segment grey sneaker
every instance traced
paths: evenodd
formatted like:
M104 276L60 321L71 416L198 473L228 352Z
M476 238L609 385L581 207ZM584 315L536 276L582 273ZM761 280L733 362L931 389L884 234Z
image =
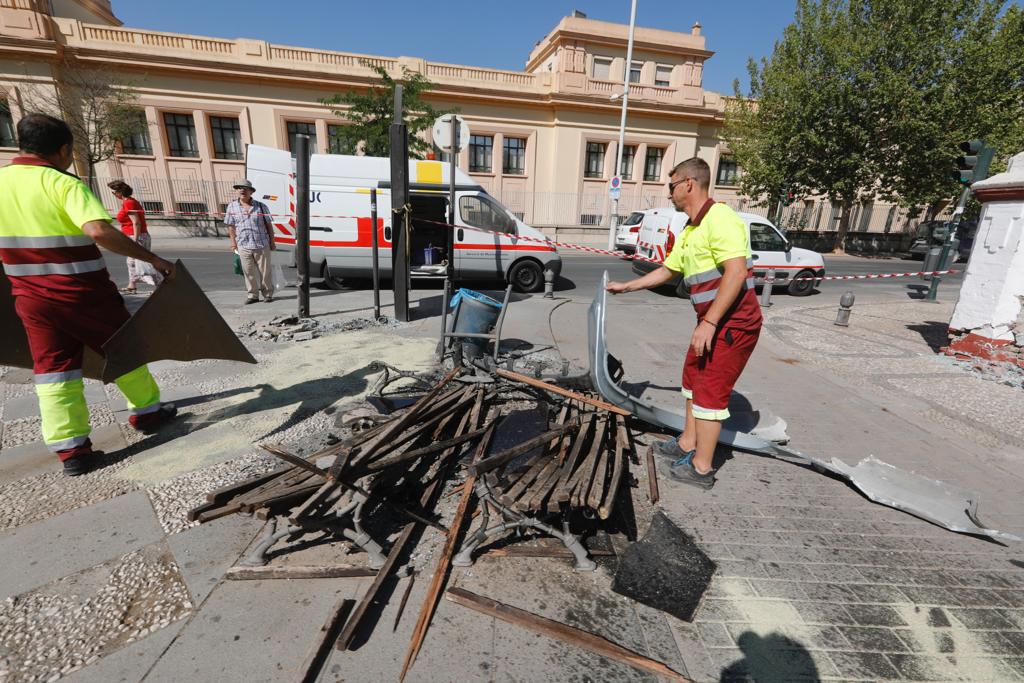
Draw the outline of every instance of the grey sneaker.
M695 452L694 450L684 451L679 445L677 440L673 438L657 442L655 445L655 452L659 455L674 461L690 456L691 457Z
M714 486L715 480L715 471L713 470L705 474L698 473L692 464L693 453L691 452L668 467L668 474L673 480L698 487L708 491Z

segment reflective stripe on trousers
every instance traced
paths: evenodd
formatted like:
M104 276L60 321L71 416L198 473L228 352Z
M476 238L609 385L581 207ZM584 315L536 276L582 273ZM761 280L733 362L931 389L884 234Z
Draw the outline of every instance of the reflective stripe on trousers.
M60 372L35 374L36 392L39 401L43 440L49 450L56 452L83 445L88 439L91 429L81 369ZM160 392L146 365L144 365L114 380L116 384L125 396L130 414L139 415L155 412L160 406Z
M690 297L691 302L695 305L712 301L717 294L719 288L717 288L695 293L691 292ZM755 290L755 282L754 278L750 277L744 281L744 286L740 291L744 291L747 289Z

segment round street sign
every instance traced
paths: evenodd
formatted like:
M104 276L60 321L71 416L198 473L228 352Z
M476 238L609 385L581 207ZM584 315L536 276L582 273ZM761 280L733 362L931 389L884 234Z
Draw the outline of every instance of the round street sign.
M440 149L446 152L451 152L452 145L451 136L452 129L451 124L451 120L454 115L456 121L456 133L457 137L455 147L456 152L460 151L468 144L470 136L470 130L465 120L460 116L453 114L444 114L435 121L432 131L432 138L435 145Z
M618 176L614 176L610 182L610 188L613 190L617 190L621 188L621 178Z

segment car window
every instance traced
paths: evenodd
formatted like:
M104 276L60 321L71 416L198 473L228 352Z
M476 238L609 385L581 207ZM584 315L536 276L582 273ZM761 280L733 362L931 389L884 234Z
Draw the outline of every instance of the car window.
M506 212L489 199L481 195L461 196L459 203L461 219L468 225L493 232L505 233L514 230L514 225Z
M752 251L785 251L785 243L779 234L770 225L758 223L750 223L750 242Z
M623 224L626 225L635 225L641 223L645 215L641 212L632 212L626 219Z

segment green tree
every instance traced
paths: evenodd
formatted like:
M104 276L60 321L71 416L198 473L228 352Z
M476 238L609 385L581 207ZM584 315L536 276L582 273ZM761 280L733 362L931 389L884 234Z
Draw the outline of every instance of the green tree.
M992 0L799 0L794 20L767 59L749 64L750 90L745 96L736 83L736 97L727 111L725 136L745 173L740 188L750 196L774 199L786 185L800 194L822 194L842 208L835 250L843 251L854 204L878 196L908 206L930 205L933 210L956 194L956 186L949 176L959 141L980 137L995 145L1005 159L1024 143L1022 110L1024 93L1024 18L1020 7Z
M852 31L852 18L841 0L798 0L794 22L786 27L771 56L758 63L751 59L748 66L751 86L747 97L737 87L735 98L728 108L725 136L744 173L739 184L747 196L777 198L785 186L797 195L820 194L841 208L836 248L843 251L854 204L875 194L879 155L871 143L871 117L862 94L865 75L859 67L863 48Z
M390 153L389 129L393 119L394 88L400 83L403 87L403 102L404 118L409 134L409 153L412 158L423 158L432 148L432 144L425 139L424 133L432 128L435 119L447 111L439 111L423 100L422 94L434 88L434 84L422 74L411 71L404 66L401 78L396 80L382 67L363 60L362 65L372 68L381 80L365 93L350 91L320 100L324 105L348 105L343 109L332 110L351 124L338 127L338 133L332 140L332 147L344 154L355 154L361 142L366 156L387 157Z

